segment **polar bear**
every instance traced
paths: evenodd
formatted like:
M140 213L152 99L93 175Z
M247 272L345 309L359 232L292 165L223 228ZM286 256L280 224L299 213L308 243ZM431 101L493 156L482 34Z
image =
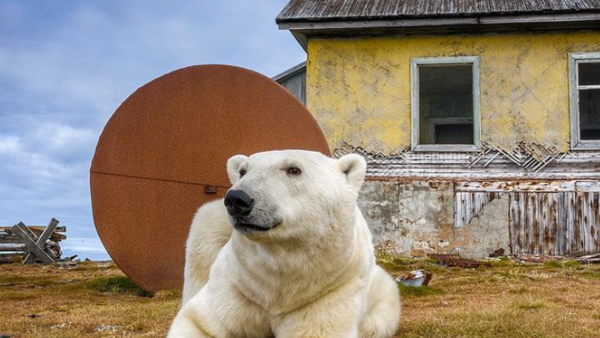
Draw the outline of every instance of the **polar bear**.
M392 337L398 328L400 317L400 297L396 283L385 271L376 265L371 233L357 205L357 196L366 174L366 161L354 153L336 160L315 152L295 150L261 152L249 157L238 155L228 159L227 172L233 185L224 199L207 204L199 209L194 219L187 244L183 306L172 324L168 337L174 338L191 337L304 338L321 337Z

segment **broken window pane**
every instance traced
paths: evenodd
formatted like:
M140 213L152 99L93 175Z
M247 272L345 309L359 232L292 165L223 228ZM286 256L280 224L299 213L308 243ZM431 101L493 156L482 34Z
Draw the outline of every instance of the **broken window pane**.
M579 85L582 86L596 85L600 85L600 63L596 62L597 63L589 63L585 62L583 63L579 63L578 68L579 66Z
M579 90L579 103L580 125L580 140L600 140L600 89L594 89L592 90Z
M473 69L471 64L445 64L441 65L419 65L419 125L420 129L419 144L474 144L473 105Z

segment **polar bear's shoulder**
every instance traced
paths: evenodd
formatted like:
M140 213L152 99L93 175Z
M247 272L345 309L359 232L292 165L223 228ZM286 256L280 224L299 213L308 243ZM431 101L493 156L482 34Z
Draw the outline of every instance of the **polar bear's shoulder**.
M227 242L231 236L232 228L230 225L226 208L223 203L222 198L205 204L199 208L195 215L191 226L187 244L188 248L193 247L201 241L205 246L209 242L216 241L223 244Z
M210 268L220 251L230 239L232 232L232 228L229 222L228 215L222 199L219 199L205 204L197 211L192 223L186 246L186 259L184 289L183 299L184 303L197 293L200 289L208 280Z

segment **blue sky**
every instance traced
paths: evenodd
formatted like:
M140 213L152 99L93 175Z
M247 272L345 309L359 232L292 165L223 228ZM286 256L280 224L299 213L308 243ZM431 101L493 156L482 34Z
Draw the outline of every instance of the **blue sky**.
M89 189L89 168L97 140L106 122L115 110L134 90L155 78L176 69L191 65L217 63L245 67L272 76L304 60L306 55L288 31L278 31L274 19L288 0L235 1L185 0L158 1L138 0L67 1L61 0L1 0L0 5L0 225L11 225L21 221L27 224L46 224L53 216L68 227L68 240L62 243L66 255L78 254L81 258L104 259L108 258L96 234L91 213Z

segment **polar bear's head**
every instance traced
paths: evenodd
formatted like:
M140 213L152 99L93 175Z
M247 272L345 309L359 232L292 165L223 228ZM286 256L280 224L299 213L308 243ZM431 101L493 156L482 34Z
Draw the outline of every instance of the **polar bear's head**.
M277 240L291 240L307 236L317 236L334 231L340 231L354 226L356 214L356 200L366 172L366 163L362 156L351 154L336 160L315 152L295 150L286 150L258 153L251 156L237 155L229 159L227 166L228 175L233 185L226 195L225 202L233 226L238 232L251 239L260 241Z

